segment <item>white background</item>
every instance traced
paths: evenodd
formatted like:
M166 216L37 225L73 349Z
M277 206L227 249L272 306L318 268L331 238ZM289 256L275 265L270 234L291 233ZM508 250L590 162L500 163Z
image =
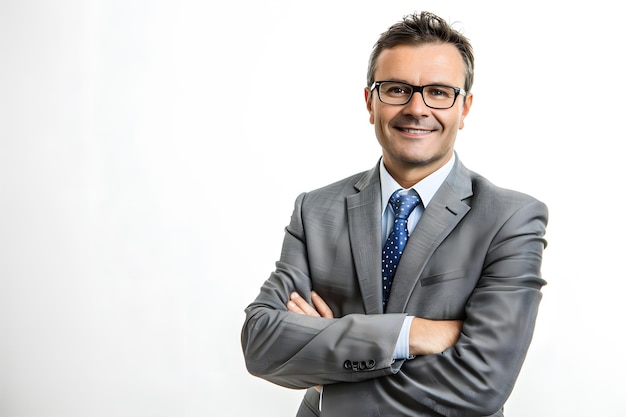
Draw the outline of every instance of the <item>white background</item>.
M506 407L508 417L625 416L623 332L624 288L623 140L624 100L623 36L617 3L593 2L345 1L242 0L219 4L203 1L84 1L0 0L0 417L293 416L302 394L247 375L239 342L243 312L273 268L296 194L373 167L380 153L362 98L368 55L379 33L413 10L431 10L458 25L474 44L476 58L475 103L456 144L463 163L500 185L524 191L546 201L551 211L544 264L545 290L534 340L515 390Z

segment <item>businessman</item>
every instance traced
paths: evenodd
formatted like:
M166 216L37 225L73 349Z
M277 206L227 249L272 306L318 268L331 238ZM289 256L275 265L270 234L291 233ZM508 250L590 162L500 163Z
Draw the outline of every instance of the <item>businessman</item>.
M463 126L473 101L474 54L468 39L435 14L425 12L408 15L381 35L371 53L364 96L367 110L383 154L372 169L298 196L285 235L280 258L256 299L247 307L242 333L242 346L248 372L284 387L307 390L296 416L350 417L385 416L504 416L503 406L512 391L532 339L544 280L540 273L548 214L546 205L531 196L499 187L464 166L454 148L457 133Z

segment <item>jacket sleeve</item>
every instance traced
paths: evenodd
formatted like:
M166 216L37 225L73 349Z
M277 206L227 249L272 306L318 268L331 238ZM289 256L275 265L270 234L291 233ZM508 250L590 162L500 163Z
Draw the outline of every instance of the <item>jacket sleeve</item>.
M310 297L312 283L310 278L301 212L304 193L297 198L291 221L287 227L280 259L276 264L276 269L262 286L259 295L246 309L246 317L241 336L242 346L247 368L250 373L280 385L291 388L304 388L341 382L353 382L375 378L397 372L400 364L391 358L406 314L371 315L352 314L332 319L316 318L289 312L286 307L290 292L297 291L304 297Z

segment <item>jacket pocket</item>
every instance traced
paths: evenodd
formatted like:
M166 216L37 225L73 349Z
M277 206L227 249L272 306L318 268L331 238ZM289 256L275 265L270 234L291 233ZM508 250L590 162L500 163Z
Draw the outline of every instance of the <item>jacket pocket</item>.
M457 269L459 270L450 271L439 274L434 275L420 278L419 281L422 287L436 284L452 280L460 279L465 277L465 269Z

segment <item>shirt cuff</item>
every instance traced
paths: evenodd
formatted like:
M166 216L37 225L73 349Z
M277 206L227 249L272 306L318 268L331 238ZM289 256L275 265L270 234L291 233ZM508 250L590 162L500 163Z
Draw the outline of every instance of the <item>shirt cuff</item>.
M398 338L393 355L393 360L408 359L412 359L415 357L409 354L409 340L410 328L412 320L415 316L407 316L405 319Z

